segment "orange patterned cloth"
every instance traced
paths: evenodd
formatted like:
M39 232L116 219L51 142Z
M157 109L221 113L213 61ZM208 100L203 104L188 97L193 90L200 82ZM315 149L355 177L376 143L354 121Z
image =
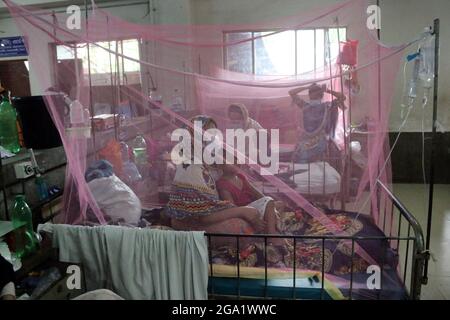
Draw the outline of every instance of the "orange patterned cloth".
M121 176L122 175L123 165L122 156L121 154L120 143L113 139L106 144L106 146L99 151L99 157L102 159L107 160L113 165L114 171L117 176Z

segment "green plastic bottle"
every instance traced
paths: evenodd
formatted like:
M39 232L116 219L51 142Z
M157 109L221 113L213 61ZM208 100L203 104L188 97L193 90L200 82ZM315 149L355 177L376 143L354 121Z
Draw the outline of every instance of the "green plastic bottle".
M15 110L10 103L8 97L4 96L0 105L0 145L9 151L13 153L18 153L20 150L20 146L18 137L17 124L16 125L17 115Z
M136 165L147 165L148 161L147 150L147 144L144 137L141 135L137 135L133 142L133 152L135 160Z
M35 235L33 229L32 218L32 214L31 210L25 200L25 195L18 195L15 197L15 201L12 212L12 222L15 229L15 255L19 258L26 256L31 253L35 252L37 243Z

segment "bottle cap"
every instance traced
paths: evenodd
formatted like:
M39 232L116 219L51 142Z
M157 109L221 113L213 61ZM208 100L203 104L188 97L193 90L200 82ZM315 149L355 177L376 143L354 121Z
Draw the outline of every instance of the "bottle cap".
M15 200L25 200L25 195L21 194L15 196Z

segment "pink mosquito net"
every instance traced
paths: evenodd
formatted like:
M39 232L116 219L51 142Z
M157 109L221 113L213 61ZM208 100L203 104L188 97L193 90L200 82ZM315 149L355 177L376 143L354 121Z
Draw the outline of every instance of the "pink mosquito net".
M192 117L198 115L210 116L220 130L255 127L270 133L267 140L272 142L271 153L276 162L275 172L259 161L240 166L255 187L293 211L312 218L330 234L348 235L360 216L366 216L376 225L389 225L392 205L383 193L378 192L377 180L389 185L391 181L389 157L388 123L396 78L404 55L413 42L394 47L386 47L377 41L376 31L367 28L369 0L353 0L296 14L277 21L243 25L149 25L129 23L93 5L78 27L71 26L66 13L57 13L29 6L19 6L8 0L4 0L25 37L30 59L47 99L48 109L61 135L68 161L64 200L64 223L109 223L108 199L123 197L128 204L139 203L144 210L165 206L178 176L177 166L172 162L171 151L178 141L170 141L175 129L193 127ZM117 186L117 193L95 187L96 175L107 176L113 173L139 199L127 198L125 187ZM330 210L354 212L350 224L345 227L330 214ZM355 251L368 263L374 263L374 256L356 244ZM238 122L232 119L230 105L241 114ZM231 221L226 228L204 229L211 232L229 230ZM248 232L239 228L230 233ZM248 160L248 153L240 156ZM279 147L274 146L278 136Z

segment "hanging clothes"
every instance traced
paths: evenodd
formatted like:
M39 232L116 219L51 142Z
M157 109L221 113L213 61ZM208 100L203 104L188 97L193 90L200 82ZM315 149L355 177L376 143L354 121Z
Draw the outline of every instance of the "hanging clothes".
M61 262L76 263L82 263L84 270L87 290L109 289L125 299L141 300L146 299L155 299L198 300L207 299L208 267L208 254L206 241L203 232L194 232L168 231L121 227L117 226L102 226L94 227L65 225L61 224L44 224L37 229L53 233L53 246L59 249L59 258Z

